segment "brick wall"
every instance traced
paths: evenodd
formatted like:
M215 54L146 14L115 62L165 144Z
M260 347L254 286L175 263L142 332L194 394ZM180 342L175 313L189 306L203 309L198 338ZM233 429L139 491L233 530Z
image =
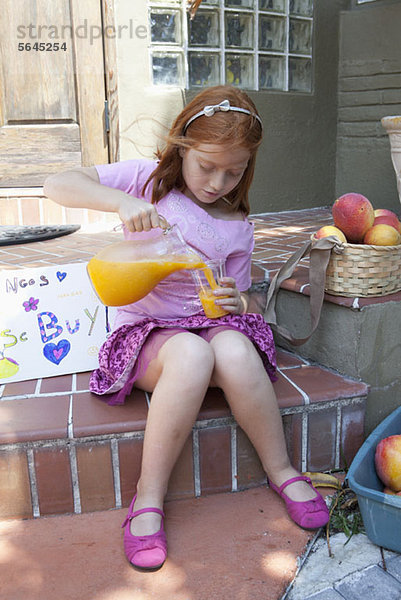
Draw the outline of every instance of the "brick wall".
M34 190L29 195L29 189L26 193L24 190L3 190L3 196L0 195L0 225L6 226L29 225L72 224L80 224L83 230L100 229L109 230L120 221L118 216L112 213L104 213L96 211L84 209L76 209L66 208L59 205L42 195L35 195Z

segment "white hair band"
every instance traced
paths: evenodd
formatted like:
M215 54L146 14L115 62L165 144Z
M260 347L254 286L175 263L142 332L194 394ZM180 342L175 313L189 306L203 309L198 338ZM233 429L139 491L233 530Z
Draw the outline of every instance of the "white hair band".
M246 109L234 106L231 106L229 100L225 99L221 103L214 105L207 105L200 111L190 118L185 125L183 131L184 134L191 123L198 118L202 116L211 117L217 112L226 112L231 111L240 112L251 116L257 119L262 127L263 127L262 121L258 115Z

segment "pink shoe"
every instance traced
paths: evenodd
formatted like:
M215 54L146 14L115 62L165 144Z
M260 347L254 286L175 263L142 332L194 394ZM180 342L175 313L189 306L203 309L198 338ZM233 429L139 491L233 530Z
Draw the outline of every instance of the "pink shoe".
M305 529L317 529L327 524L329 520L329 511L323 498L313 487L311 480L305 476L298 476L285 481L279 488L269 481L269 485L275 492L283 498L286 504L287 512L294 522ZM283 491L287 486L294 482L302 480L306 481L316 492L316 497L307 501L292 501Z
M124 548L126 556L129 562L135 567L142 570L156 570L162 567L167 557L167 542L163 523L165 515L163 511L158 508L152 507L142 509L132 512L136 498L136 494L131 503L127 516L122 525L123 529L125 526L124 535ZM139 515L148 512L153 512L161 515L162 518L160 530L153 534L144 536L136 536L130 533L130 523L132 519Z

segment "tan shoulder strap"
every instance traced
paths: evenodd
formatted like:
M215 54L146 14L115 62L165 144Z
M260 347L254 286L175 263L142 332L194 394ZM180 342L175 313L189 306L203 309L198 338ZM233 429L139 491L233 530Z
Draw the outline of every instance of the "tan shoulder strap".
M268 291L265 311L264 316L266 321L271 324L273 329L292 344L296 346L304 344L311 336L315 330L319 322L324 296L324 292L326 272L330 257L331 251L342 252L343 246L336 236L329 236L321 239L308 241L287 260L272 279ZM278 292L283 281L287 279L291 276L299 262L306 254L310 254L309 280L310 286L310 307L311 323L312 329L308 336L303 338L294 338L290 332L284 327L277 324L277 319L275 309L276 301Z

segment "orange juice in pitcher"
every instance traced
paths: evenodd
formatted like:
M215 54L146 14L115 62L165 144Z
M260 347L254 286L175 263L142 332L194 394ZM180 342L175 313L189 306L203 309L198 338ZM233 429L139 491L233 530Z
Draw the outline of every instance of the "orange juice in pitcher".
M122 306L136 302L144 297L163 279L177 270L198 268L205 265L198 255L173 255L161 257L157 259L120 260L102 257L101 252L88 263L88 272L97 293L103 304L110 306ZM125 247L114 248L116 252L124 251ZM132 242L121 242L120 244L128 244Z
M213 291L217 286L212 269L195 253L189 248L183 239L177 226L167 226L164 230L159 232L153 231L151 236L140 240L126 240L108 246L97 253L88 263L87 270L94 288L101 302L108 306L123 306L136 302L144 297L162 280L175 271L186 269L201 274L194 279L205 281L201 290L197 285L197 290L206 315L212 318L228 313L214 304L215 297Z
M177 226L170 226L166 223L165 230L152 230L151 235L141 240L126 240L107 246L95 255L88 263L87 270L95 290L102 303L109 306L122 306L136 302L144 297L163 279L177 270L197 268L204 265L202 259L187 246Z

